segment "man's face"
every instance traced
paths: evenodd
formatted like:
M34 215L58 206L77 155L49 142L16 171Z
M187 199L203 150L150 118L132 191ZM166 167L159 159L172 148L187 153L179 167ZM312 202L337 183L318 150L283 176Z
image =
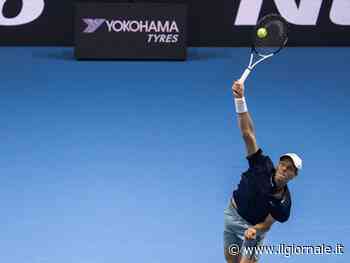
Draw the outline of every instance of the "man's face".
M278 165L276 169L275 180L276 183L281 186L286 184L291 180L297 175L297 169L294 165L292 160L288 157L282 157L282 159L280 160Z

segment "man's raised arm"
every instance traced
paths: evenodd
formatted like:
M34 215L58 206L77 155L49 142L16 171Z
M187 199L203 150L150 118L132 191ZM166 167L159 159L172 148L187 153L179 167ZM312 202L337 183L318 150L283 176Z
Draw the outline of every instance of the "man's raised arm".
M241 131L246 147L248 156L253 154L257 152L259 148L258 147L256 140L254 128L252 120L247 108L247 106L244 95L244 84L240 83L239 81L235 81L232 87L232 89L238 121L238 125Z

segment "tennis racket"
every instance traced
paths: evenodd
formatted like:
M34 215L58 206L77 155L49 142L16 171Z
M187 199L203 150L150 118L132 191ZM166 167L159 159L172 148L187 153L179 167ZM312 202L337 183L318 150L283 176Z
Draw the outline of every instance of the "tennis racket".
M285 46L288 40L288 30L287 23L284 18L279 15L275 14L269 14L260 19L254 29L252 43L250 59L248 67L247 67L239 80L243 84L251 72L258 64L267 59L270 58L282 50ZM265 31L266 35L265 37L258 36L258 29Z

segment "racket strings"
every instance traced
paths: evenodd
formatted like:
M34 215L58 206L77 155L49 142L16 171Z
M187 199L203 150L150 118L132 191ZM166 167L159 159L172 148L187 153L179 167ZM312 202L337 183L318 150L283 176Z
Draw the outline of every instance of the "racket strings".
M256 29L262 28L266 29L267 35L264 37L259 37L255 32L254 39L254 48L257 53L262 55L266 55L277 52L284 47L287 41L287 23L280 16L276 15L272 15L265 17L260 21L259 21L257 25Z

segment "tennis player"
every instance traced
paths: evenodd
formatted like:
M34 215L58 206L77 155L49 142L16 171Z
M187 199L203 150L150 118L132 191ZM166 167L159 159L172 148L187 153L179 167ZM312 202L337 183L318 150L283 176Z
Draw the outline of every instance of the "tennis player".
M289 219L291 207L291 196L287 184L298 175L298 171L302 168L302 161L298 155L294 153L288 153L281 156L278 164L275 168L269 156L264 155L262 150L258 147L254 130L253 123L247 108L247 104L244 95L244 86L240 81L235 81L232 88L239 126L247 149L247 158L249 165L248 171L243 172L238 188L234 190L228 206L224 211L224 252L227 263L250 263L257 262L261 253L256 248L262 245L263 239L275 221L283 223Z

